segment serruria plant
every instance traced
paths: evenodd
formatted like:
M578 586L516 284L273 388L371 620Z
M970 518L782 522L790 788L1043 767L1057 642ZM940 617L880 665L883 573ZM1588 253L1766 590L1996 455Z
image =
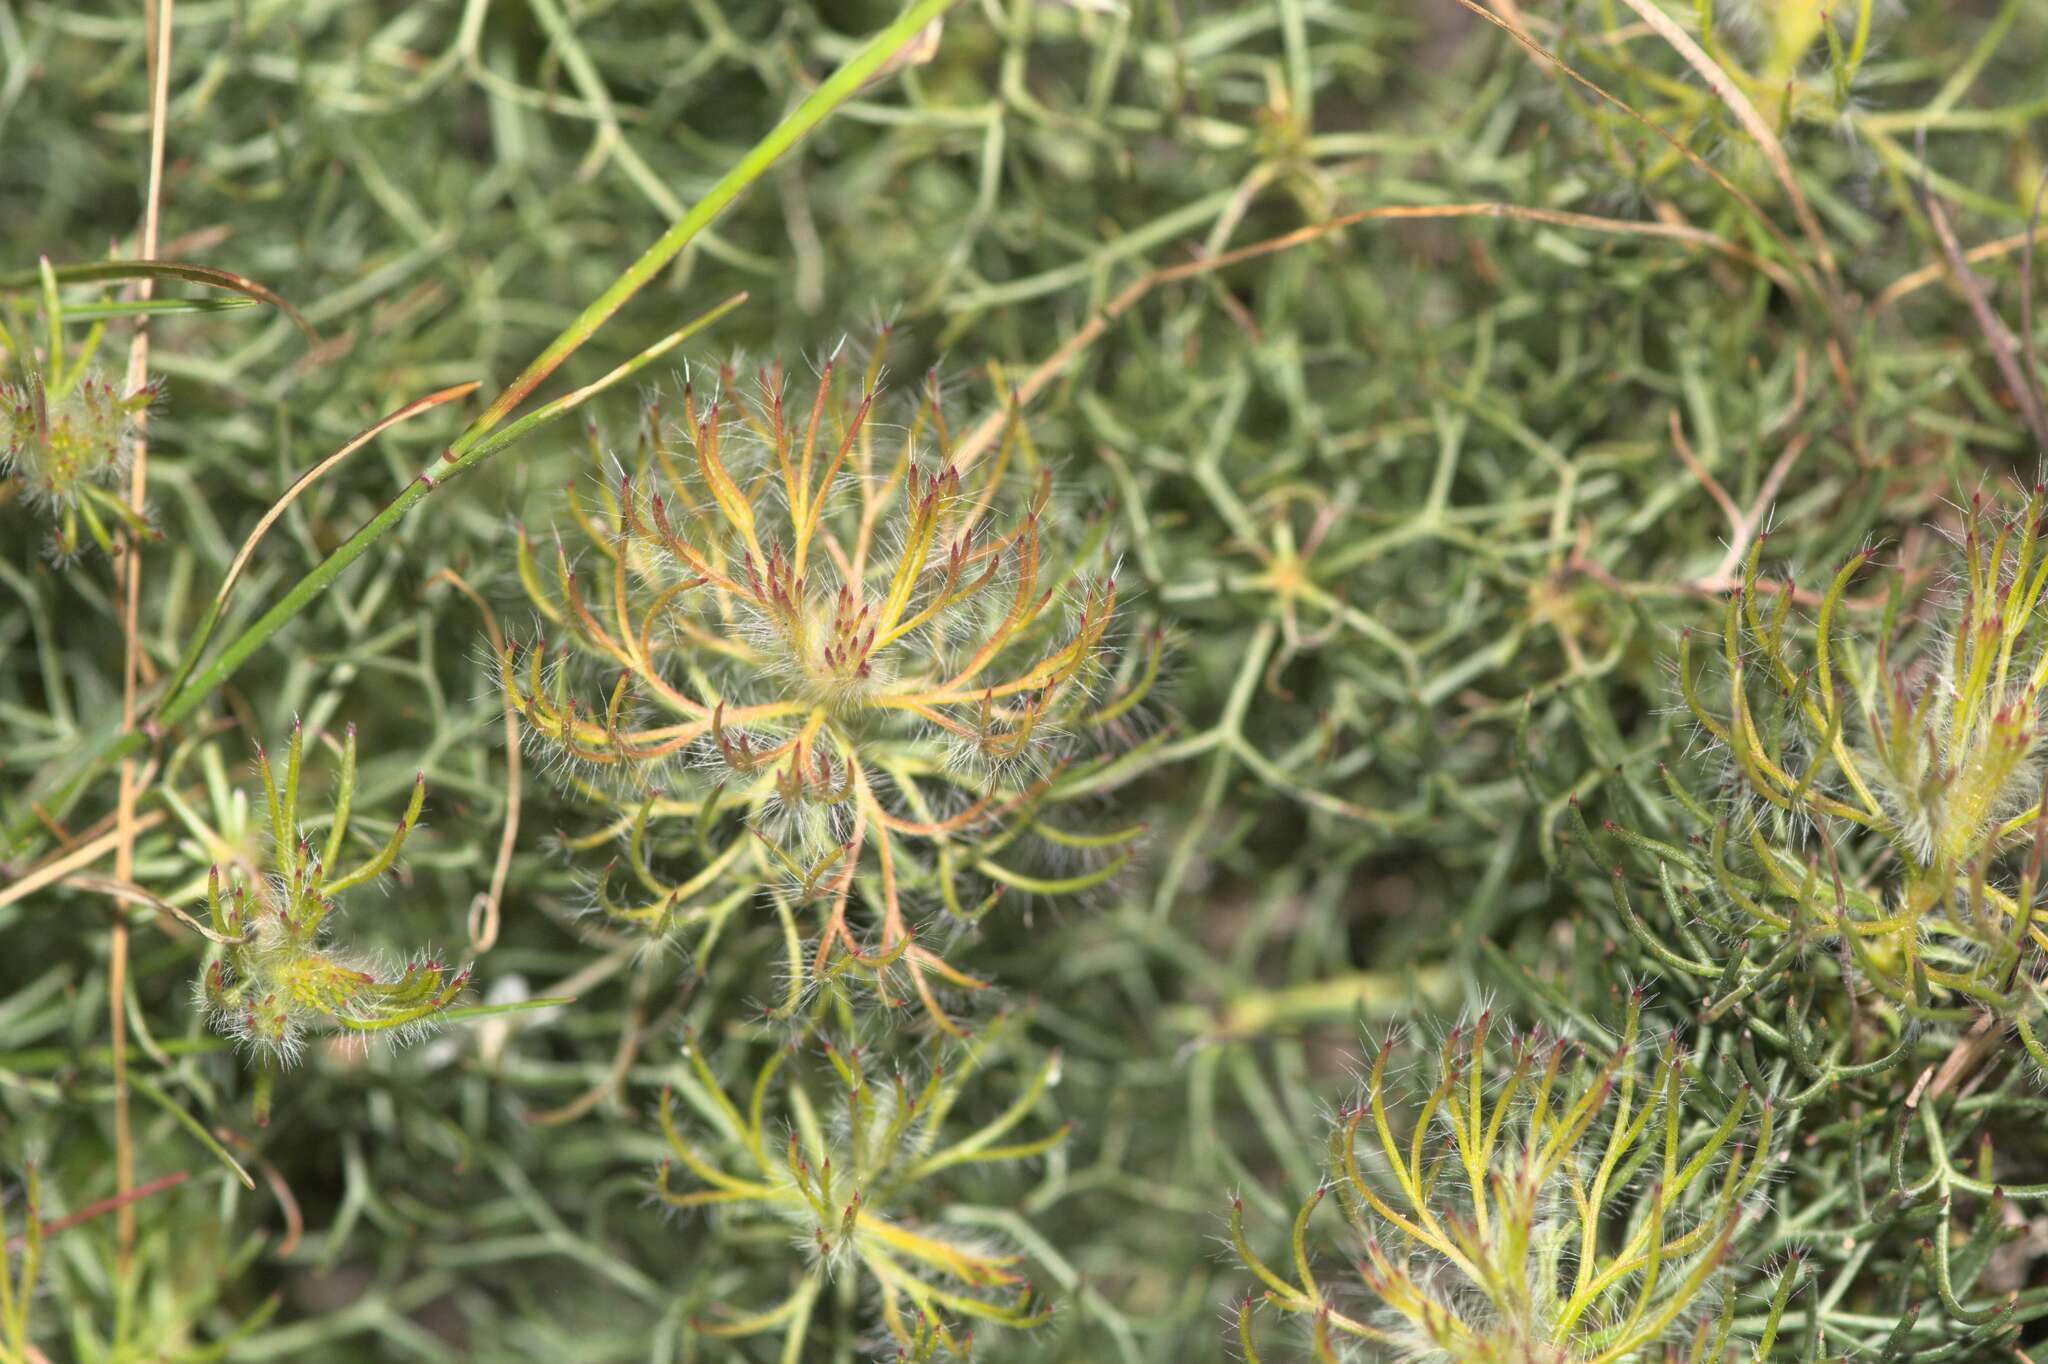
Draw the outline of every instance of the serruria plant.
M604 914L666 938L688 928L712 941L734 907L764 889L789 935L792 1011L804 989L864 972L892 1005L914 994L941 1028L956 1029L936 990L982 986L919 934L913 899L957 927L978 921L1009 891L1060 895L1100 885L1119 871L1140 828L1090 829L1059 808L1110 759L1096 740L1140 702L1157 671L1157 646L1124 652L1117 641L1117 578L1107 568L1100 520L1067 543L1051 507L1051 475L1014 414L982 463L958 447L932 377L892 425L884 423L879 344L863 368L828 359L808 403L789 402L780 368L764 369L743 396L729 370L709 396L684 383L677 417L649 403L631 456L617 463L593 440L598 480L570 486L566 506L585 550L522 543L520 575L549 632L565 640L565 661L551 661L545 640L503 649L498 662L508 700L604 824L585 846L624 836L627 891L613 892L609 869L595 893ZM813 947L800 949L796 910L821 905Z
M92 363L90 347L67 363L61 347L46 357L50 372L29 368L20 382L0 382L0 472L18 481L29 504L40 509L54 523L48 551L53 559L68 560L79 552L87 535L106 554L116 551L116 532L145 536L152 533L146 521L135 513L115 487L129 470L139 415L159 399L161 388L152 381L124 393Z
M789 1295L759 1310L729 1307L698 1320L698 1329L718 1339L779 1333L785 1359L801 1358L813 1314L832 1285L850 1302L857 1291L871 1297L890 1346L904 1359L967 1358L973 1334L958 1323L1029 1329L1050 1317L1019 1269L1020 1256L930 1223L954 1171L1033 1160L1061 1145L1070 1127L1035 1133L1026 1125L1059 1077L1057 1053L1022 1071L1013 1096L995 1115L965 1133L955 1132L957 1106L994 1061L1015 1050L1012 1015L991 1021L965 1043L928 1042L931 1064L914 1076L860 1046L835 1044L824 1029L771 1052L756 1070L743 1111L717 1078L693 1036L686 1044L688 1070L661 1096L660 1123L673 1158L661 1165L656 1191L667 1205L730 1220L739 1228L780 1223L792 1229L803 1266ZM834 1096L828 1106L813 1096L820 1084ZM678 1111L677 1090L697 1118Z
M1853 1212L1814 1225L1809 1243L1918 1246L1890 1266L1866 1298L1864 1350L1903 1352L1917 1332L1958 1359L2013 1349L2032 1309L1987 1270L2024 1221L2010 1210L2048 1197L2011 1133L2031 1121L2048 1055L2042 1044L2042 735L2039 692L2048 675L2048 557L2042 540L2048 489L1992 489L1955 502L1931 586L1918 553L1888 567L1864 551L1809 586L1763 575L1772 542L1750 544L1735 587L1721 603L1718 647L1680 639L1677 685L1699 752L1661 769L1666 802L1601 792L1594 802L1619 816L1594 825L1575 793L1565 800L1568 837L1605 887L1585 883L1605 962L1660 976L1667 1007L1690 1013L1695 1045L1772 1095L1784 1124L1805 1134L1788 1156L1788 1183L1851 1192ZM1855 1142L1834 1135L1866 1124L1891 1131L1887 1161L1861 1167ZM1819 1359L1856 1329L1838 1326L1790 1352ZM1781 1245L1800 1216L1789 1206L1769 1238ZM1553 981L1548 998L1569 1000L1574 990ZM1651 866L1616 864L1629 849Z
M1674 1037L1654 1046L1644 1042L1639 991L1630 996L1617 1044L1599 1054L1564 1039L1518 1032L1499 1057L1490 1014L1451 1030L1433 1058L1415 1069L1426 1081L1413 1106L1402 1104L1396 1040L1389 1038L1373 1059L1361 1101L1336 1117L1329 1139L1325 1182L1301 1205L1291 1232L1289 1261L1276 1267L1257 1256L1246 1237L1241 1201L1233 1201L1230 1232L1238 1254L1264 1290L1239 1313L1239 1341L1248 1361L1261 1359L1253 1324L1259 1303L1304 1320L1315 1357L1334 1361L1343 1343L1363 1344L1379 1358L1452 1364L1642 1364L1653 1359L1725 1360L1733 1349L1733 1299L1718 1291L1723 1269L1748 1222L1773 1145L1773 1106L1748 1089L1717 1095L1688 1075L1690 1060ZM1349 1285L1317 1265L1318 1208L1332 1193L1346 1233L1339 1240L1356 1270ZM1768 1333L1774 1336L1792 1281L1788 1273L1772 1306ZM1769 1355L1769 1340L1750 1345L1758 1359Z
M1619 910L1666 968L1758 989L1764 968L1825 943L1835 945L1844 970L1904 1016L1965 1022L1982 1009L2009 1016L2027 1008L2032 994L2023 961L2048 941L2039 913L2043 761L2042 686L2047 680L2048 494L2038 485L2009 502L1979 493L1961 504L1950 582L1931 595L1927 623L1917 631L1902 626L1908 587L1902 570L1886 573L1882 613L1866 628L1845 624L1844 599L1872 555L1853 556L1815 599L1811 632L1792 627L1795 585L1762 578L1763 538L1749 552L1741 584L1725 599L1719 647L1705 669L1689 632L1678 646L1678 671L1684 702L1724 769L1725 805L1669 769L1668 790L1703 834L1686 848L1611 829L1659 858L1674 938L1653 937L1616 880Z
M207 908L213 946L198 981L197 996L215 1031L238 1042L254 1061L256 1117L266 1123L277 1073L296 1062L310 1038L333 1032L406 1038L417 1035L451 1007L467 988L470 972L418 955L386 969L371 954L334 942L330 931L340 895L377 880L392 868L421 814L425 793L424 775L416 777L406 810L387 837L371 845L365 857L345 871L356 777L356 737L351 724L342 743L335 808L321 843L301 829L299 797L304 744L302 729L294 724L280 781L261 746L256 750L270 822L271 864L258 870L214 867L209 877Z

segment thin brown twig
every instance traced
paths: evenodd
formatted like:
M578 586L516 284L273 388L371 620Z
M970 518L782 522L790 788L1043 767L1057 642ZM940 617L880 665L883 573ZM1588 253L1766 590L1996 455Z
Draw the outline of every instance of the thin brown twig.
M145 16L151 96L150 166L138 258L154 261L158 247L167 115L169 48L175 0L146 0ZM134 1150L127 1071L126 997L129 940L126 920L117 918L110 935L109 1003L115 1119L117 1196L129 1197L135 1190ZM142 659L139 612L143 565L140 543L131 534L125 566L123 732L134 729ZM132 879L137 791L135 760L123 758L118 778L115 876L123 882ZM146 411L138 411L129 493L130 508L138 519L145 515L147 487ZM138 318L129 353L126 392L139 392L147 380L149 333L147 316ZM136 1230L132 1203L123 1202L117 1214L118 1268L125 1278L132 1261ZM145 275L136 285L137 296L145 301L153 295L153 279Z
M2044 204L2044 195L2048 195L2048 171L2044 171L2038 182L2033 200L2022 259L2021 296L2021 352L2026 379L2037 405L2048 404L2048 390L2043 389L2038 365L2034 318L2034 274L2035 252ZM2043 450L2040 455L2048 458L2048 450Z
M0 909L13 904L87 866L98 860L116 847L124 836L137 836L168 818L164 810L153 810L135 817L128 830L116 827L93 839L53 858L0 890Z
M1732 526L1742 522L1742 514L1733 499L1712 473L1706 469L1691 448L1685 436L1677 408L1673 407L1669 414L1669 428L1674 447L1684 463L1720 508Z
M1648 237L1712 250L1758 270L1789 295L1799 292L1791 279L1777 266L1717 234L1683 224L1618 219L1490 201L1447 205L1394 205L1355 211L1230 251L1155 270L1127 286L1069 336L1016 386L1007 402L982 418L955 447L954 466L964 472L996 442L1016 411L1028 406L1121 316L1155 288L1300 246L1345 228L1367 222L1475 218L1501 218L1583 230L1602 234Z
M2048 411L2044 411L2041 395L2024 370L2020 343L1991 306L1985 290L1970 267L1944 209L1923 177L1916 187L1923 206L1955 280L1991 352L1993 360L2039 449L2048 450Z
M1788 158L1776 134L1722 67L1665 13L1649 0L1623 0L1642 20L1658 33L1719 97L1758 146L1783 191L1828 283L1830 305L1840 311L1841 282L1838 269L1820 223L1797 181Z
M1688 597L1717 598L1739 584L1739 579L1705 577L1677 582L1623 580L1576 549L1566 564L1571 571L1585 575L1613 591L1631 597ZM1826 593L1774 578L1758 577L1753 589L1765 596L1789 594L1795 604L1810 610L1822 606ZM1921 561L1921 547L1926 536L1922 528L1915 527L1906 534L1900 557L1900 572L1909 588L1923 580L1930 571ZM1852 613L1868 613L1882 610L1889 600L1889 591L1879 590L1857 596L1845 596L1840 603L1842 609Z
M1999 1044L2002 1039L1991 1031L1995 1016L1989 1013L1982 1013L1965 1036L1956 1042L1944 1059L1929 1091L1931 1096L1940 1097L1954 1087L1957 1081L1973 1068L1991 1048Z
M70 1214L42 1222L39 1231L44 1238L50 1237L108 1213L132 1207L137 1202L180 1185L190 1177L187 1171L179 1171L151 1181L127 1193L96 1201ZM6 1241L7 1254L17 1253L25 1244L25 1233L20 1233Z
M1687 441L1675 407L1669 417L1670 433L1676 452L1724 513L1731 527L1725 556L1712 573L1694 583L1694 587L1713 594L1727 591L1739 581L1735 574L1752 544L1793 466L1810 443L1804 432L1793 436L1768 471L1748 509L1743 511L1710 471L1705 468Z
M1786 233L1747 192L1679 138L1536 42L1531 35L1514 27L1473 0L1457 0L1460 5L1508 34L1515 42L1639 124L1712 181L1740 205L1776 243L1816 297L1832 304L1833 296L1823 288ZM1840 331L1843 319L1831 316L1830 320Z
M305 1227L304 1216L300 1205L288 1183L276 1165L265 1157L253 1141L228 1127L217 1126L213 1129L216 1139L239 1148L255 1164L274 1197L285 1220L286 1230L283 1239L277 1243L272 1252L276 1259L288 1259L302 1242Z
M571 1122L587 1114L606 1098L618 1092L637 1058L646 1036L645 1006L651 979L649 972L644 968L633 977L629 991L629 1001L619 1042L612 1064L605 1075L594 1085L559 1108L526 1114L526 1121L533 1126L556 1126Z
M408 403L373 424L301 475L268 509L239 549L217 593L216 605L223 608L234 586L256 548L273 524L300 495L329 471L385 430L444 404L464 398L480 387L480 382L472 380L445 388Z
M268 509L240 547L186 650L185 656L158 695L157 706L161 707L177 694L198 663L215 627L225 614L226 605L243 571L264 537L294 501L323 476L382 433L414 417L472 394L480 384L469 380L410 401L375 422L298 477Z
M1916 1111L1922 1096L1935 1074L1936 1067L1930 1064L1924 1068L1917 1078L1904 1103L1904 1108L1908 1113Z
M195 932L213 942L225 945L242 943L249 940L249 935L231 936L221 934L170 902L141 887L120 879L75 874L65 883L83 890L105 895L125 903L139 904L171 916Z
M1527 31L1530 26L1529 18L1523 14L1515 0L1485 0L1488 7L1496 12L1504 22L1509 26ZM1533 54L1526 54L1540 69L1544 64Z
M1947 259L1933 261L1901 276L1876 296L1873 306L1879 308L1896 306L1905 297L1939 281L1951 273ZM1964 258L1973 265L1982 264L2017 251L2028 254L2044 233L2042 225L2037 222L2027 231L1984 242L1966 251ZM2044 186L2048 186L2048 176L2044 176Z

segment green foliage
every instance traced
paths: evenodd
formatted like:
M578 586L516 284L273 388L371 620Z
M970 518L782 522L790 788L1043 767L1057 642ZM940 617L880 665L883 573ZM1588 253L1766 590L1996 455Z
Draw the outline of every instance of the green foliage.
M2029 0L1970 6L1297 0L306 3L93 8L0 2L0 371L9 441L72 402L71 450L113 456L54 513L17 452L0 487L0 1177L38 1168L45 1245L26 1347L50 1359L867 1360L985 1358L1171 1361L1555 1345L1581 1262L1630 1265L1560 1342L1567 1356L1792 1361L2042 1359L2044 968L2031 908L2039 773L2025 695L2042 643L1999 560L2042 559L2021 515L2044 435L2034 214L2048 18ZM215 961L249 1004L259 975L311 982L301 1058L262 1128L200 984ZM1493 1007L1486 1038L1388 1058L1379 1084L1394 1160L1358 1091L1357 1036ZM438 998L397 964L426 944L477 973L422 1046L364 1046L359 1032ZM311 740L287 837L233 769L300 716ZM811 443L812 389L728 356L820 357L846 332L887 331L890 389L843 348ZM423 774L435 800L394 865L327 912L334 881L387 845ZM327 853L330 777L351 722L365 735L345 850ZM676 1210L661 1200L733 1193L680 1162L653 1109L665 1084L675 1137L749 1196ZM1569 1160L1522 1142L1601 1089ZM1637 984L1671 1037L1617 1051ZM262 902L334 931L263 938ZM175 396L118 418L132 371ZM889 1146L897 1086L916 1100L944 1089ZM1037 615L1007 628L1034 545ZM1579 1208L1616 1140L1603 1218ZM1875 545L1826 614L1831 574ZM927 1168L1002 1121L973 1160ZM1234 1254L1220 1189L1244 1198ZM1491 1234L1536 1206L1527 1242Z
M184 1241L173 1241L173 1224L153 1225L127 1250L119 1249L106 1223L124 1199L103 1200L62 1216L49 1217L37 1166L26 1168L21 1232L5 1240L9 1255L19 1254L11 1282L0 1283L0 1360L8 1364L39 1364L49 1358L33 1342L45 1333L38 1328L61 1305L65 1357L86 1364L116 1364L145 1359L200 1364L225 1358L237 1341L259 1330L281 1304L273 1296L214 1339L204 1339L194 1326L201 1317L216 1312L221 1298L263 1249L264 1236L253 1232L228 1245L204 1217L190 1224ZM182 1172L137 1188L131 1198L173 1200L186 1177ZM50 1242L61 1234L65 1240L53 1255ZM0 1224L0 1237L12 1230Z

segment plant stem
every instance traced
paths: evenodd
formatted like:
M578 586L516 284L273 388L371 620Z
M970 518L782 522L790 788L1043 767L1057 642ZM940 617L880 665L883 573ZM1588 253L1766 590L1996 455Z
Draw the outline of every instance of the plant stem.
M126 995L130 944L126 917L116 917L109 940L108 1008L110 1017L116 1146L117 1268L124 1279L131 1270L137 1227L134 1207L135 1167L127 1062ZM154 260L158 252L167 113L169 50L174 0L154 0L145 6L151 98L149 178L138 255L144 261ZM124 576L125 586L122 722L124 731L135 731L141 659L140 600L144 566L141 537L130 531ZM123 759L118 775L115 878L127 882L133 874L137 798L147 777L139 779L132 759ZM136 436L128 504L139 521L145 512L148 465L144 410L135 413ZM149 333L147 317L138 320L130 349L125 393L139 393L147 381ZM51 318L51 355L58 355L63 321L53 306ZM137 296L146 302L153 292L154 280L145 276L137 286Z

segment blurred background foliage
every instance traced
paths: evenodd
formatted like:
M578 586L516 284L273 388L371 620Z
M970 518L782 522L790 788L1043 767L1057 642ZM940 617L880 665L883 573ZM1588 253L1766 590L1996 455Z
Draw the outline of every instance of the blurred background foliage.
M1061 1058L1031 1131L1073 1122L1071 1137L1027 1166L974 1174L925 1215L1013 1250L1056 1312L1050 1326L980 1341L987 1358L1222 1359L1249 1279L1226 1244L1232 1191L1263 1254L1278 1256L1373 1032L1454 1017L1476 1000L1589 1037L1656 962L1617 919L1608 867L1654 889L1657 864L1593 833L1604 819L1673 844L1700 832L1657 776L1659 763L1714 769L1674 685L1677 630L1715 630L1745 551L1768 525L1767 564L1813 589L1865 545L1924 596L1957 493L2033 479L2041 452L1919 195L1939 196L1992 311L2013 328L2041 147L2048 12L2026 0L1877 4L1857 65L1789 0L1670 8L1743 68L1840 273L1833 283L1756 140L1632 5L1499 1L1495 12L1694 152L1698 163L1453 0L970 0L951 11L928 59L874 84L744 198L576 358L584 381L735 290L751 299L687 349L693 364L779 358L793 371L892 318L891 372L940 368L964 417L988 410L992 366L1014 382L1146 274L1370 207L1488 204L1542 212L1372 220L1146 292L1043 392L1031 422L1071 516L1111 522L1128 618L1166 632L1167 666L1140 723L1166 737L1102 810L1149 827L1140 857L1112 885L1073 899L1010 898L957 953L1021 1016L1011 1047ZM654 1205L658 1094L682 1076L686 1024L730 1087L787 1035L757 1021L782 969L773 923L736 927L709 974L579 921L597 864L562 847L592 826L529 764L497 941L476 955L470 938L507 815L508 753L475 590L516 634L532 625L513 570L519 526L544 533L585 454L565 433L529 443L416 512L165 741L133 880L190 907L212 862L262 839L252 741L359 731L359 810L394 820L423 768L427 812L387 893L357 892L345 929L367 945L475 956L479 999L575 994L573 1007L483 1020L403 1051L322 1044L284 1081L270 1126L250 1126L235 1067L190 996L203 942L139 925L128 986L137 1105L138 1178L189 1177L140 1201L128 1267L110 1214L49 1238L35 1337L49 1358L293 1358L775 1358L696 1329L721 1303L787 1292L719 1223ZM319 329L318 345L264 309L164 317L153 326L152 502L143 638L153 673L169 672L244 536L295 477L388 410L450 383L506 378L894 8L883 2L186 0L175 8L162 255L217 264L277 288ZM1804 1248L1819 1279L1791 1304L1821 1358L1899 1340L1912 1358L2008 1355L1931 1285L1918 1242L1950 1221L1883 1221L1889 1143L1917 1074L1953 1055L1962 1027L1913 1032L1896 1070L1806 1119L1737 1287L1767 1297L1786 1248ZM0 1L0 235L7 271L95 259L136 232L148 158L145 24L136 7ZM112 1193L107 947L115 900L60 883L0 904L0 1183L37 1162L46 1221ZM118 719L122 630L109 561L47 562L41 518L17 495L0 505L0 812L38 830L0 853L0 886L111 827L112 782L38 815L39 775ZM384 435L297 500L243 576L228 625L249 620L425 467L457 423L436 413ZM2048 1181L2036 1075L1996 1054L1953 1154L1988 1184ZM2044 1225L1957 1186L1987 1290L2041 1282ZM867 1358L873 1313L849 1292L822 1305L803 1358ZM998 1067L960 1102L967 1131L1003 1112L1035 1067ZM1692 994L1652 985L1649 1018L1684 1023ZM857 1017L870 1042L914 1054L937 1045ZM1267 1324L1267 1357L1307 1357L1307 1333ZM596 409L600 429L631 430L629 400ZM1882 593L1846 608L1873 629ZM1816 1356L1802 1325L1784 1357Z

